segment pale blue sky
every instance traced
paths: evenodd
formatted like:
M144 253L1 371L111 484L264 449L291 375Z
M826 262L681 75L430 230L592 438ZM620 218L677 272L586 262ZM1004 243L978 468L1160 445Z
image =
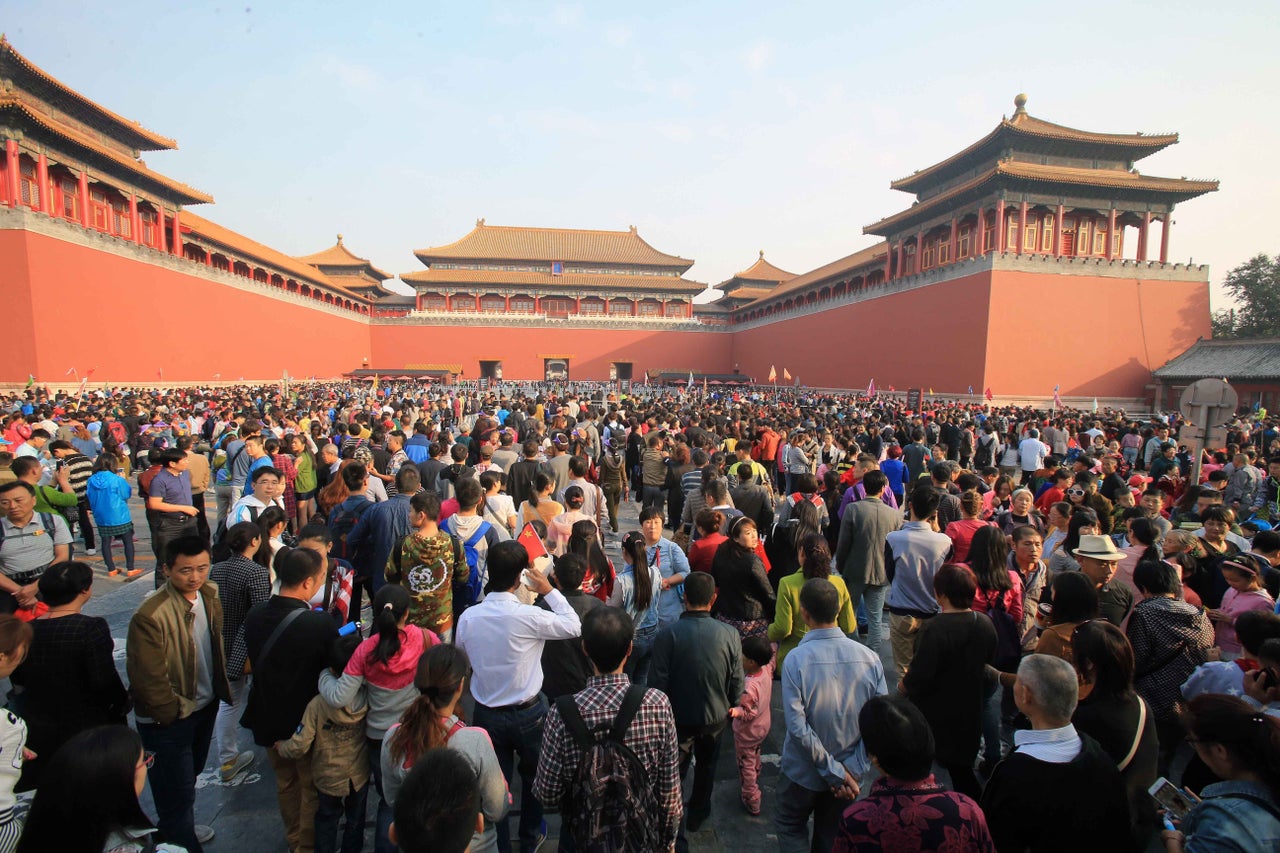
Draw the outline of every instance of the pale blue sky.
M180 151L146 154L148 165L216 196L197 212L293 255L319 251L341 231L349 248L396 275L421 268L411 250L457 240L482 216L491 224L618 229L634 224L657 249L697 260L688 277L712 284L751 264L760 248L772 262L797 274L870 244L861 227L909 205L912 197L889 189L889 182L953 153L992 129L1020 90L1029 93L1029 112L1047 120L1099 131L1180 131L1183 142L1139 164L1145 174L1221 178L1221 192L1184 204L1175 216L1171 259L1212 264L1212 281L1257 252L1276 253L1277 167L1280 4L1273 2L880 3L340 3L0 2L0 27L30 60L106 106L180 142Z

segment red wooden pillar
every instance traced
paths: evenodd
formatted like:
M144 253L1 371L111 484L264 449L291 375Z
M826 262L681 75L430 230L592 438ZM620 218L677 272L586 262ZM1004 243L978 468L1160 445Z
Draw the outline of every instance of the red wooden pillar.
M900 240L897 246L897 277L903 277L906 273L904 266L905 254L905 240Z
M997 201L996 208L996 224L994 250L998 253L1004 253L1007 247L1006 244L1007 224L1005 216L1005 205L1003 199Z
M7 192L11 207L17 207L21 205L19 185L20 165L18 144L16 140L11 139L6 141L6 168Z
M90 220L90 213L89 206L90 198L89 194L87 170L81 170L78 179L78 204L80 224L85 227L88 227Z
M130 214L131 230L133 241L138 244L142 244L142 238L139 213L136 193L130 193Z
M575 315L580 313L581 298L579 297L575 297L574 302L575 304L574 311Z
M915 259L913 272L918 273L923 272L923 250L924 232L922 229L917 232Z
M686 315L685 313L686 318L692 318L693 314L693 305L691 301L686 302Z
M958 225L958 217L953 217L951 224L950 249L949 254L949 263L955 263L958 257L958 236L959 232Z
M1150 211L1144 213L1143 221L1140 229L1138 247L1138 261L1147 261L1149 233L1151 221L1152 217Z
M1171 227L1172 223L1171 219L1172 211L1170 210L1164 216L1162 220L1162 232L1160 254L1160 262L1164 264L1168 263L1169 244Z
M175 209L172 227L172 253L177 256L181 257L183 253L181 242L180 217L180 211Z
M1061 256L1063 243L1062 242L1064 211L1064 205L1060 204L1056 206L1054 222L1054 231L1053 254L1056 256Z
M475 310L478 314L481 310L481 297L478 293L474 298L475 302Z
M981 257L984 253L985 225L985 207L979 206L977 213L975 228L975 235L972 254L973 258Z
M534 296L535 307L534 314L541 314L541 296Z
M213 265L212 260L212 252L206 249L205 256L205 266L212 268Z
M884 273L883 278L886 283L891 280L892 258L893 251L892 242L887 245L886 257L884 264Z
M48 163L46 155L42 153L37 155L36 180L38 188L39 198L38 211L47 214L52 214L53 210L48 175Z
M452 311L452 294L448 293L444 294L445 300L445 311Z
M1028 207L1028 203L1025 201L1020 204L1019 215L1019 222L1017 238L1017 254L1023 254L1026 250L1026 234Z
M631 316L634 317L638 316L638 300L633 297L631 300Z
M415 311L422 311L422 293L415 291Z
M1109 210L1105 252L1105 256L1108 260L1112 260L1114 256L1114 252L1113 248L1116 244L1115 235L1117 220L1116 211L1114 207Z

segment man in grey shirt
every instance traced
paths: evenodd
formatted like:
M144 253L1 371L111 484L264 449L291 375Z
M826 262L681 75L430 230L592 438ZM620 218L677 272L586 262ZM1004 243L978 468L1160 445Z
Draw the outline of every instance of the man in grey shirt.
M881 498L888 483L887 475L874 468L865 474L862 481L866 494L864 498L848 505L841 520L834 563L845 580L855 611L860 600L865 604L868 624L867 645L879 654L884 633L883 612L889 585L885 559L886 535L902 527L902 512L890 508Z

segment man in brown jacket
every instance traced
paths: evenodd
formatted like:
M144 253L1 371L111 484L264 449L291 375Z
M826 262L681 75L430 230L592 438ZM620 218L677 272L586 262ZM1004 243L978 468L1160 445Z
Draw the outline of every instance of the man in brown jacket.
M210 560L208 545L197 535L173 539L166 548L163 571L168 581L144 600L131 619L127 637L127 672L140 736L145 749L155 754L148 776L164 840L186 848L191 853L203 853L202 842L212 840L212 829L194 824L195 781L208 756L219 701L231 701L222 641L222 610L216 585L209 582Z

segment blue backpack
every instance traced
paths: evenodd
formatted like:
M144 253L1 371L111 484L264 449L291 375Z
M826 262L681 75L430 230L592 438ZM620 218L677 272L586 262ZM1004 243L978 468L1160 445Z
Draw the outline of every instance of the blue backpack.
M465 557L469 570L467 589L468 600L461 602L463 607L469 606L475 603L483 592L486 578L482 578L479 569L479 553L477 548L478 544L487 534L492 527L491 523L482 520L475 532L467 539L463 541L463 548ZM457 536L456 524L450 526L449 532Z

